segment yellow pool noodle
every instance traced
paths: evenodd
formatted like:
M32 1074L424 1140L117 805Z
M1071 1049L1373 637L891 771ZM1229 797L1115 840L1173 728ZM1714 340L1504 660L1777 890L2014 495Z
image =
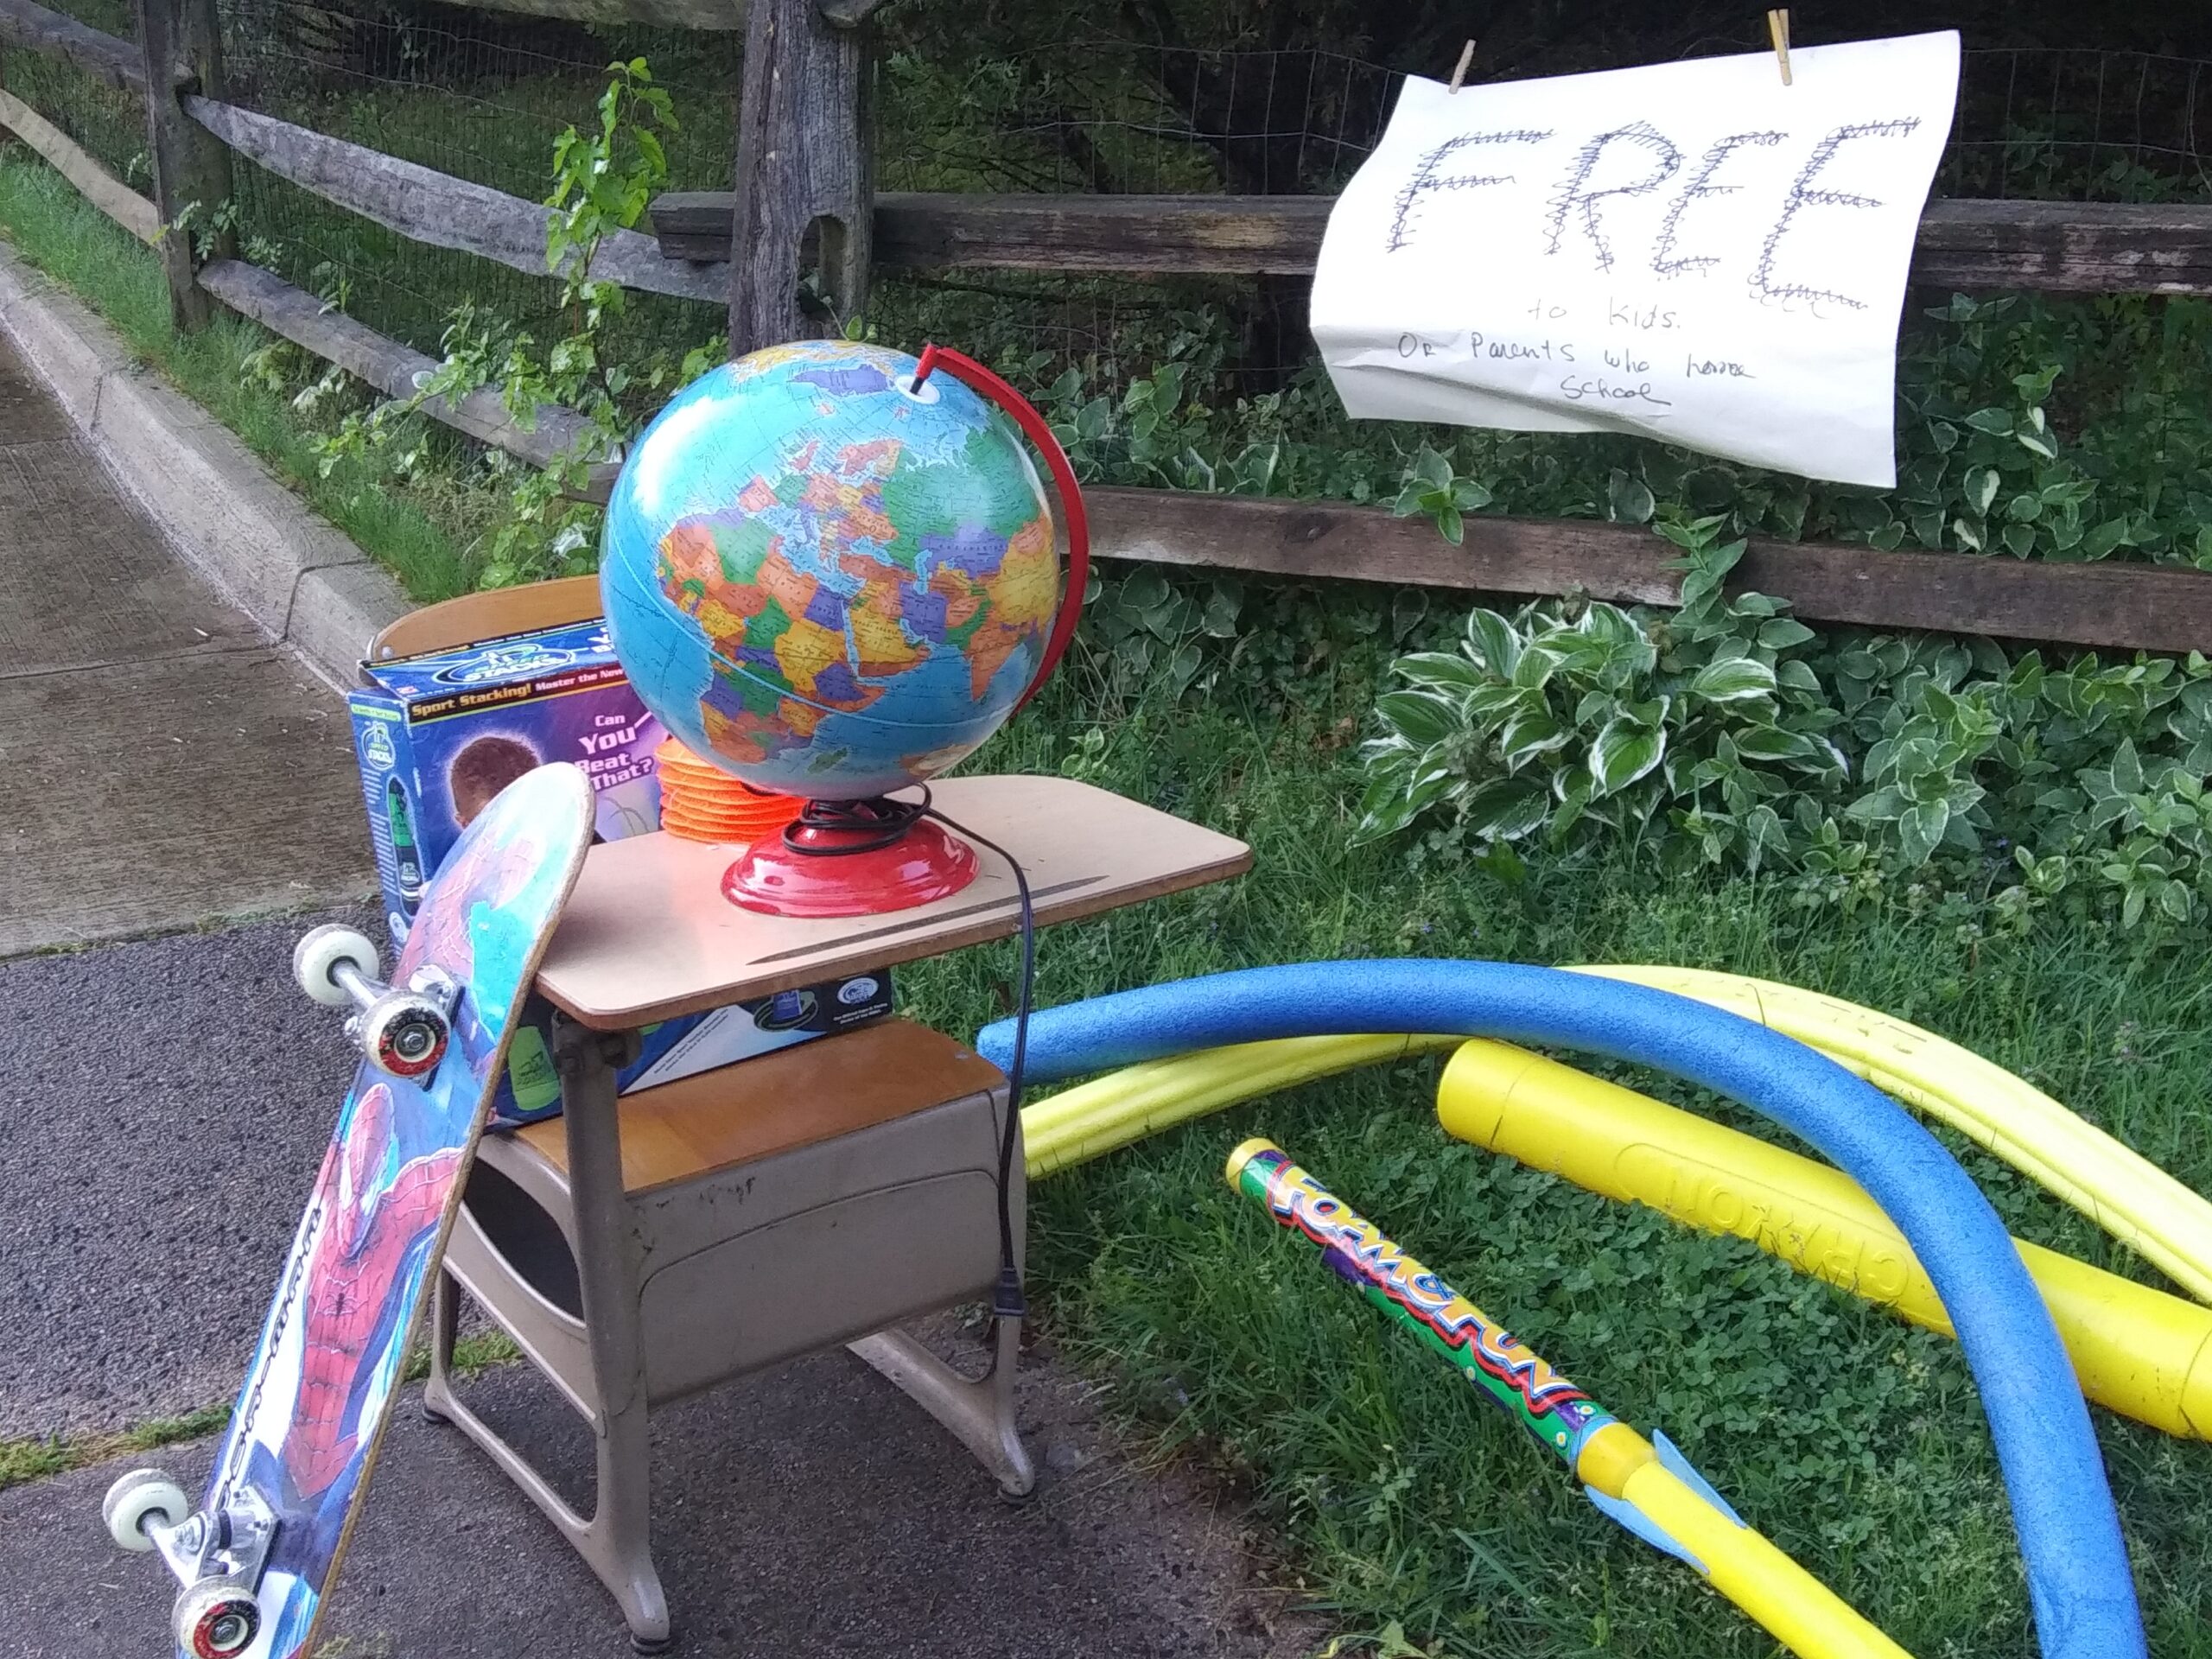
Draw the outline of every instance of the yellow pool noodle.
M1743 1237L1794 1265L1948 1336L1955 1334L1936 1293L1904 1239L1863 1190L1837 1170L1508 1044L1474 1039L1459 1047L1440 1081L1438 1114L1446 1131L1616 1199L1643 1203L1689 1225ZM2203 1439L2212 1428L2212 1311L2024 1241L2015 1244L2045 1299L2088 1399L2182 1438Z
M1903 1102L1947 1122L2034 1179L2156 1264L2198 1300L2212 1303L2212 1204L2149 1160L2021 1079L1955 1044L1902 1020L1824 995L1742 976L1669 966L1595 965L1569 970L1644 984L1717 1006L1806 1043ZM1073 1166L1196 1116L1311 1078L1452 1045L1449 1037L1356 1035L1254 1043L1130 1067L1033 1104L1023 1111L1033 1178Z
M1567 970L1633 982L1705 1001L1806 1043L1901 1101L1944 1121L2045 1187L2144 1255L2201 1301L2212 1301L2212 1202L2022 1079L1964 1048L1903 1020L1819 993L1758 979L1703 969L1643 965L1591 965Z
M1362 1034L1278 1039L1225 1046L1130 1066L1025 1105L1021 1116L1027 1173L1033 1179L1085 1162L1160 1131L1260 1096L1358 1067L1387 1063L1412 1054L1449 1051L1464 1039L1456 1036Z

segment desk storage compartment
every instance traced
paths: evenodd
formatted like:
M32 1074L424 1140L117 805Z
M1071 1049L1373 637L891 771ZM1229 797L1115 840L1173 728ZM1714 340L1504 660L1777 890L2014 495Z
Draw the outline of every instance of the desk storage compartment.
M996 1163L1006 1099L1001 1076L960 1044L890 1020L849 1034L623 1098L619 1108L627 1192L620 1224L638 1249L636 1300L648 1395L654 1403L689 1395L740 1373L872 1333L932 1309L988 1296L999 1271ZM580 1280L592 1230L572 1207L565 1124L556 1121L484 1141L448 1249L448 1268L588 1416L598 1411ZM1020 1241L1025 1205L1018 1143L1012 1221Z
M653 1271L643 1284L641 1308L650 1396L657 1403L699 1391L721 1378L877 1331L920 1309L955 1303L985 1291L997 1275L995 1180L986 1172L967 1170L909 1181L832 1200L750 1230Z
M470 1172L456 1232L467 1223L476 1241L496 1256L516 1278L556 1311L580 1325L583 1316L579 1271L571 1246L557 1217L500 1167L496 1152L479 1158Z

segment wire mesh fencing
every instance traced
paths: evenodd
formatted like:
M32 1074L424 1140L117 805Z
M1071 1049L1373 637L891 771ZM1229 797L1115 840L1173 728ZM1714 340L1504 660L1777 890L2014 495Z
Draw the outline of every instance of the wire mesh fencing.
M0 86L35 110L130 187L150 194L151 179L143 100L139 94L111 87L69 63L0 40ZM134 9L130 0L54 0L49 7L101 31L128 40L135 36Z
M665 141L677 182L702 185L728 179L739 59L735 35L633 29L611 30L456 6L317 3L313 0L220 0L226 98L239 105L535 202L549 195L555 143L569 127L590 128L611 60L645 57L674 98L683 122ZM435 353L449 317L463 299L541 334L559 327L557 283L465 252L423 247L240 158L234 164L238 228L251 256L385 332ZM694 336L713 331L697 307L639 295L631 308L639 327Z
M1333 192L1378 142L1403 75L1391 65L1331 50L1212 50L1095 39L1005 52L979 47L958 61L893 50L875 67L877 188L886 190L1281 194ZM580 24L417 0L219 0L230 101L534 201L549 194L553 145L565 128L589 124L611 60L644 56L673 98L681 124L666 143L673 188L717 188L730 180L741 35ZM2006 47L1967 51L1957 118L1937 188L1944 194L2075 200L2212 200L2212 63L2137 52ZM880 273L869 321L890 340L950 334L1043 378L1074 365L1102 385L1123 380L1173 342L1205 340L1221 391L1232 395L1275 388L1311 361L1299 278L1153 277L958 270ZM388 333L432 352L461 301L544 336L561 328L555 283L472 256L416 245L240 159L236 163L236 229L250 256ZM67 65L15 49L0 54L5 82L126 181L147 188L143 111ZM711 305L635 296L631 327L660 343L697 342L719 327ZM128 0L58 0L62 10L112 34L131 33Z
M1971 50L1963 54L1959 112L1936 189L1947 195L2070 200L2212 200L2212 61L2135 52L2019 48Z

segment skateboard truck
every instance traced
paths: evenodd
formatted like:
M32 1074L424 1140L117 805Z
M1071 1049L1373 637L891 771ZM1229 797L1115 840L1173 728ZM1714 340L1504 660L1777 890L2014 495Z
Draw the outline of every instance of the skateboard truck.
M218 1512L191 1511L182 1489L159 1470L140 1469L123 1475L109 1488L102 1508L111 1539L124 1549L156 1552L181 1586L173 1607L173 1636L181 1652L197 1659L237 1659L253 1645L262 1622L256 1591L277 1529L276 1519L260 1495L249 1486L238 1487L231 1503Z
M294 952L294 976L308 996L327 1006L353 1009L346 1024L346 1033L372 1063L391 1076L412 1079L435 1071L446 1052L461 987L451 975L432 964L417 969L404 988L384 982L377 948L359 931L336 924L315 927L300 939Z

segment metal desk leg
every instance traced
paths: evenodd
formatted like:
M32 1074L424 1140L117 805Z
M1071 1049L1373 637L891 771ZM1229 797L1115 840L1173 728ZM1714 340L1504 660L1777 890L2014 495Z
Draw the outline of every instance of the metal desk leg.
M434 1284L429 1336L429 1372L425 1385L423 1407L425 1416L436 1424L453 1421L451 1367L457 1340L461 1287L441 1264Z
M992 1363L987 1375L973 1380L961 1375L906 1332L896 1327L851 1342L849 1350L901 1389L957 1439L999 1481L1003 1496L1012 1500L1027 1497L1035 1485L1034 1468L1015 1428L1014 1396L1019 1351L1020 1321L997 1320Z
M849 1351L902 1390L965 1446L1000 1483L1002 1495L1012 1501L1027 1497L1035 1487L1036 1472L1017 1431L1015 1409L1020 1320L1003 1319L994 1321L992 1354L987 1371L975 1379L963 1375L903 1329L893 1327L847 1344ZM1020 1269L1026 1252L1021 1248L1027 1207L1021 1149L1017 1141L1013 1165L1017 1187L1010 1198L1015 1207L1015 1267ZM995 1129L1003 1131L1007 1100L1001 1092L995 1102Z
M617 1599L639 1653L661 1653L671 1642L665 1596L650 1552L648 1407L639 1306L639 1246L622 1178L614 1071L634 1051L634 1035L594 1033L556 1016L553 1047L561 1074L582 1310L592 1359L597 1483L595 1510L588 1520L571 1509L530 1464L452 1393L446 1374L458 1287L442 1273L433 1325L433 1373L425 1408L467 1432L551 1520Z
M635 1056L634 1034L611 1038L560 1018L555 1033L555 1051L562 1074L582 1298L598 1397L596 1435L597 1496L594 1516L577 1546L620 1605L640 1652L659 1652L671 1639L666 1599L650 1550L648 1400L640 1308L640 1245L622 1173L614 1068Z

